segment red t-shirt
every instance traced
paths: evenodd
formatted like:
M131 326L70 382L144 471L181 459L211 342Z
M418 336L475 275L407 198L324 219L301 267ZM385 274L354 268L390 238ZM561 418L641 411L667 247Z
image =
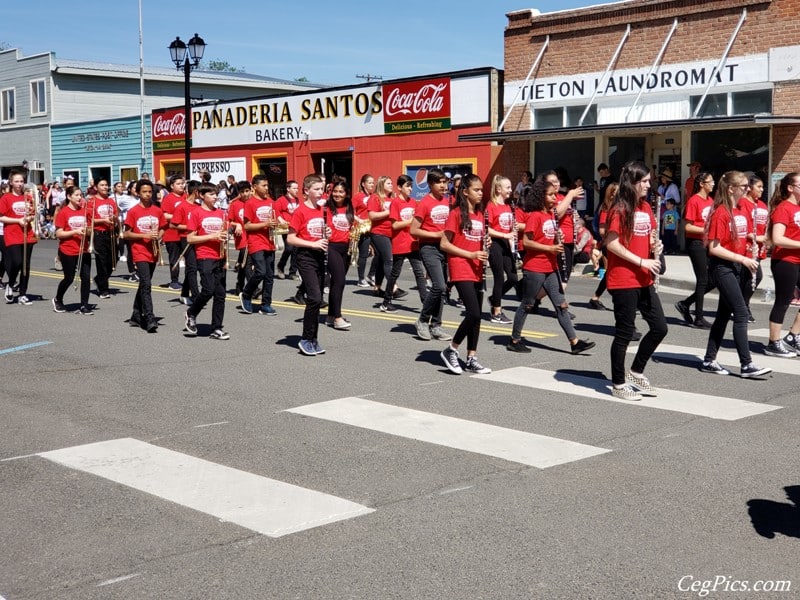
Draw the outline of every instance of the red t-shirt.
M173 213L173 216L170 222L173 226L188 225L189 214L198 208L197 204L186 202L188 201L182 201L184 202L177 203ZM185 238L188 234L188 230L176 230L179 236L173 241L178 241L182 238Z
M783 200L776 208L771 217L773 225L779 223L785 225L785 236L790 239L796 241L800 241L800 206L794 204L788 200ZM800 264L800 249L791 248L783 248L776 245L772 252L772 260L780 260L795 264Z
M358 192L353 196L351 201L355 212L355 216L362 220L369 220L367 206L370 196L362 192Z
M128 210L125 221L125 227L135 233L150 233L156 230L165 228L167 224L162 209L152 204L146 208L140 203ZM134 263L143 262L156 263L156 257L153 252L153 241L149 239L136 239L132 240L131 247Z
M331 234L328 240L332 243L349 243L350 224L347 219L346 208L344 205L327 211L328 226L331 228Z
M468 251L479 251L483 248L484 238L484 217L482 212L470 213L471 229L463 228L461 222L461 211L457 209L450 212L443 230L452 233L451 244ZM482 280L483 266L483 261L448 254L447 258L450 281L471 281L476 282Z
M524 212L518 204L514 209L515 220L518 225L526 223L530 213ZM517 250L520 255L524 252L523 241L525 231L524 229L518 232L517 246Z
M704 228L705 224L711 213L713 205L713 198L704 198L698 194L694 194L687 202L685 212L685 223L689 223L698 227ZM703 234L690 233L686 231L686 238L695 239L703 239Z
M556 246L556 235L554 219L551 213L542 211L534 211L526 215L525 237L543 245ZM557 270L557 253L526 248L523 261L523 270L540 273L551 273Z
M626 243L620 232L620 214L618 210L612 209L608 215L607 226L607 233L614 232L619 236L619 242L635 255L645 259L650 258L650 245L651 233L656 227L655 220L651 207L646 201L640 200L635 212L633 229L630 240ZM653 276L649 271L616 255L609 251L607 257L608 263L606 275L608 289L627 289L648 287L653 284Z
M186 195L180 196L171 192L165 196L161 203L162 210L168 214L173 215L171 220L174 220L174 217L177 207L182 204L186 203ZM170 228L166 229L162 238L164 242L178 242L182 236L177 229Z
M724 206L720 206L713 211L709 219L708 241L719 240L720 246L736 254L745 255L746 251L746 239L749 228L749 220L747 214L737 208L732 211L732 215ZM731 221L732 217L735 225L736 235L734 236Z
M324 234L323 208L316 206L311 208L304 201L294 212L290 225L290 229L294 231L299 238L306 241L315 241L323 238Z
M208 210L201 206L191 212L189 216L188 231L194 232L198 235L218 234L226 227L227 219L223 210L217 208L212 210ZM223 243L218 240L212 240L194 244L197 259L219 259Z
M574 209L574 205L571 205L562 216L559 220L559 227L562 233L564 243L569 244L574 243L574 234L575 226L574 228L576 212ZM565 196L561 194L557 194L557 203L562 201Z
M93 219L109 219L114 217L117 213L117 208L116 204L112 198L108 197L103 198L99 196L94 196L90 202L90 208L92 211ZM107 223L97 223L93 221L95 231L109 231L113 228Z
M490 202L487 207L487 209L489 216L489 228L503 233L510 233L512 229L512 209L509 205Z
M269 198L262 199L254 196L245 203L244 218L245 222L254 224L266 222L276 217L273 200ZM249 231L247 239L248 250L250 254L260 251L275 251L275 247L274 242L270 240L270 228L264 228L256 231Z
M389 216L377 219L372 219L371 233L381 235L388 237L392 237L392 222ZM367 207L369 212L382 212L390 209L392 198L381 198L378 194L373 194L369 199Z
M9 192L0 197L0 216L12 218L21 218L25 216L26 212L26 201L24 195L17 196ZM16 224L5 224L4 231L4 236L5 246L22 245L24 241L23 234L24 226ZM33 222L27 224L27 244L33 244L38 241L34 233Z
M750 231L755 226L756 237L765 235L768 221L769 213L767 205L761 199L754 202L746 196L740 199L737 208L747 216L750 221ZM765 259L767 254L764 243L758 243L757 257L760 259ZM747 245L747 256L753 257L753 251L752 242L748 240Z
M289 199L289 196L284 195L275 200L275 209L277 216L281 218L288 223L297 207L299 206L300 200L296 198Z
M67 232L77 230L86 226L86 214L83 208L72 209L68 203L57 213L54 224L57 230L60 229ZM78 256L80 253L81 240L80 236L74 235L68 238L59 240L59 250L69 256ZM89 235L84 236L83 253L89 252Z
M410 226L402 229L393 230L392 235L392 253L398 255L407 254L418 248L418 242L410 233ZM390 219L392 223L400 221L407 221L413 218L417 204L416 200L409 197L406 201L402 198L398 197L392 200L390 211Z
M450 212L449 203L446 197L442 197L439 201L429 193L419 201L415 210L415 219L420 221L419 229L431 232L439 232L443 231ZM425 239L421 239L419 244L434 244L438 245L438 240L434 241L429 241Z
M234 236L236 250L240 250L247 245L247 233L244 229L244 212L246 204L243 200L238 199L231 203L228 209L228 217L231 223L239 223L242 227L242 232L240 236Z

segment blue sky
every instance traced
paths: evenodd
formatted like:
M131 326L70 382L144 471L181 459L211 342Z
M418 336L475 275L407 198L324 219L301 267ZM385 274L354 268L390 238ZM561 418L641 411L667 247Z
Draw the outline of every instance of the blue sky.
M286 79L305 77L315 83L348 84L364 82L355 75L380 75L387 79L487 66L503 67L503 32L507 23L506 12L534 8L543 13L598 4L602 0L540 0L504 2L481 0L378 2L323 2L319 0L223 0L163 1L142 0L144 64L171 67L167 46L178 35L186 42L196 32L207 42L205 60L221 60L252 73ZM24 56L50 51L63 58L138 65L138 0L42 0L31 3L5 1L0 9L0 42L21 49ZM184 14L164 8L178 7Z

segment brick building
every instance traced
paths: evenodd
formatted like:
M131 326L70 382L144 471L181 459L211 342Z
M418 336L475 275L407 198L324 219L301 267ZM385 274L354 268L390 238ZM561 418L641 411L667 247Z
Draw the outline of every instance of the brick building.
M505 37L504 125L491 134L461 136L461 140L493 139L503 144L503 170L514 179L525 169L538 172L559 166L589 181L597 177L596 166L606 161L616 176L626 160L641 159L658 171L670 166L680 187L688 174L687 163L696 159L717 176L729 168L764 173L769 183L800 166L800 0L632 0L544 14L532 9L509 13Z

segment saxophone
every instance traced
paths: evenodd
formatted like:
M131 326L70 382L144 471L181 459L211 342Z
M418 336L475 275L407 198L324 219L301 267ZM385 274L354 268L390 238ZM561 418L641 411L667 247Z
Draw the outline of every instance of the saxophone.
M351 227L349 233L349 241L348 252L350 255L350 265L354 265L357 261L359 252L358 249L360 240L362 235L371 231L371 221L367 219L363 221L355 221Z

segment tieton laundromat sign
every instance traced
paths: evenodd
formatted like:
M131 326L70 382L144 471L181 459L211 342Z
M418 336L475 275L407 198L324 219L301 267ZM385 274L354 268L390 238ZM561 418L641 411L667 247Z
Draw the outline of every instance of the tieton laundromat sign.
M235 102L221 102L214 105L193 107L191 114L192 126L191 135L193 148L201 148L299 142L314 140L449 130L451 126L451 79L436 78L378 86L365 86L283 97L268 97ZM173 150L183 148L184 125L183 108L153 113L153 150Z
M531 104L555 104L566 101L587 100L596 94L596 98L635 95L642 90L646 93L672 93L703 92L711 82L711 89L722 88L729 89L744 85L768 82L769 63L767 53L743 57L728 58L720 69L715 61L703 61L662 65L650 74L650 66L640 68L615 70L609 73L598 72L532 79L522 90L520 101ZM506 99L514 98L524 81L512 81L505 84L504 94Z

